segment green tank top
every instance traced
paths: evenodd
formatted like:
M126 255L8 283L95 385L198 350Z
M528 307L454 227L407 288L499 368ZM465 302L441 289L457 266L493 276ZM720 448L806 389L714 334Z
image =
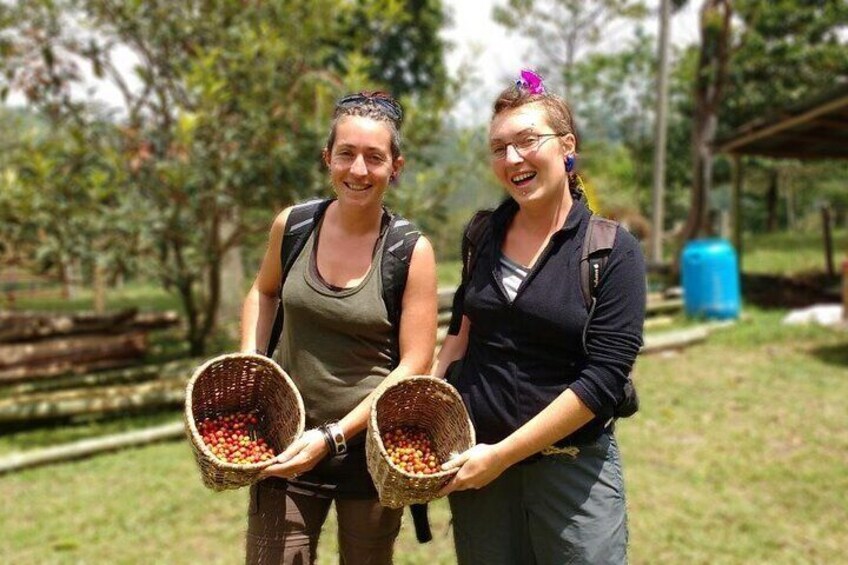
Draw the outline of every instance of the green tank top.
M381 266L383 239L379 240L369 272L361 283L352 288L340 289L331 288L318 275L315 255L316 241L321 227L320 223L310 236L287 276L283 289L284 324L279 350L281 365L291 377L302 395L306 411L306 427L310 428L342 418L378 386L393 368L391 354L396 337L390 322L382 295Z

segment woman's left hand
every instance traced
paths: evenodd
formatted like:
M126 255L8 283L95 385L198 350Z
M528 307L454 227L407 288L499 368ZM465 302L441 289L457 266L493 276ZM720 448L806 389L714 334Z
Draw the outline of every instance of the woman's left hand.
M440 497L459 490L476 489L484 487L497 478L508 466L494 445L479 444L444 463L441 469L446 470L459 467L459 471L439 493Z
M322 432L316 428L307 431L284 451L276 457L276 462L263 470L259 476L261 480L272 476L289 479L294 479L299 475L312 469L329 453L329 448Z

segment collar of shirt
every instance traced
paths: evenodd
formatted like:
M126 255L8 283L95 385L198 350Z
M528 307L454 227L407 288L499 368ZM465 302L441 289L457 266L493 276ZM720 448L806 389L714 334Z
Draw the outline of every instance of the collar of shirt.
M518 203L510 197L507 197L494 211L491 218L493 238L493 242L502 242L507 227L512 219L519 209ZM558 239L563 237L567 234L576 230L591 214L591 212L586 205L583 196L573 198L573 203L571 208L562 227L552 235Z

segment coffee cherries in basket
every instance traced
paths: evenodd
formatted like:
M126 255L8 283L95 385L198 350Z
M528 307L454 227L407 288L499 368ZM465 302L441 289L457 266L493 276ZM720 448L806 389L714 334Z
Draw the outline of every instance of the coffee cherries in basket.
M198 423L198 430L203 441L216 458L226 462L236 464L246 464L257 463L272 459L275 455L273 450L268 444L265 438L258 435L257 428L258 421L256 413L237 412L215 417L205 418Z
M412 474L428 475L438 472L442 462L433 449L432 442L427 433L423 429L412 426L398 426L387 431L381 436L391 464L402 470Z

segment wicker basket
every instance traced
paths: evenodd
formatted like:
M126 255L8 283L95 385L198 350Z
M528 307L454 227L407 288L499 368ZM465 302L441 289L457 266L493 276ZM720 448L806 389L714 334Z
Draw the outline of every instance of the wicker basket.
M203 419L237 411L258 413L257 431L268 443L275 453L280 453L304 432L305 412L301 395L287 374L273 360L259 355L239 353L219 356L208 361L196 369L187 386L184 415L187 430L204 485L218 491L246 486L256 481L258 475L271 461L248 464L235 464L219 460L204 443L197 429L197 423Z
M390 508L399 508L405 505L427 502L436 498L438 493L458 470L442 471L428 475L411 474L391 464L381 436L381 431L404 425L421 428L429 434L434 452L443 462L452 455L467 450L475 444L475 434L466 409L457 391L445 381L426 376L411 376L403 379L388 387L378 390L372 403L366 439L366 452L368 469L378 492L381 504Z

